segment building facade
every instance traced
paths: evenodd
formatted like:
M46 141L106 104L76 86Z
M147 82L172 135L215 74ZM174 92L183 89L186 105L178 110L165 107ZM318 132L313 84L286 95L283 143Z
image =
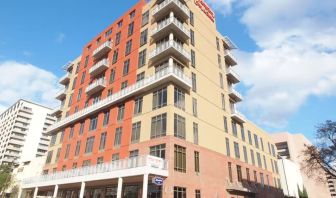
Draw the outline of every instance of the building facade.
M289 189L297 189L298 187L294 181L287 178L288 173L285 172L297 172L297 168L294 166L294 171L292 166L286 166L286 162L285 165L282 160L286 159L295 164L299 168L302 179L303 186L306 190L309 197L322 197L329 198L333 192L329 192L327 184L322 181L316 181L315 179L308 176L301 169L301 164L303 160L303 156L302 153L305 148L305 145L311 145L311 142L301 134L291 134L287 132L272 134L272 139L273 137L278 153L279 157L284 159L279 159L278 163L281 168L281 178L283 185L283 189L286 194ZM326 174L322 171L321 169L321 174Z
M84 47L80 58L69 65L68 74L59 81L67 87L59 98L65 106L55 111L61 119L47 130L53 136L44 171L44 175L26 180L24 186L27 191L26 196L35 197L39 195L59 197L172 197L176 198L189 197L282 197L275 147L269 135L249 121L236 110L236 103L242 101L242 96L234 87L240 80L233 68L238 63L230 50L237 48L230 39L217 31L214 11L203 1L156 0L148 1L140 0L136 5L88 43Z
M51 109L25 100L21 99L5 111L0 116L0 164L19 163L32 160L33 158L45 155L48 149L50 138L46 131L48 127L52 125L55 121L55 118L50 115Z

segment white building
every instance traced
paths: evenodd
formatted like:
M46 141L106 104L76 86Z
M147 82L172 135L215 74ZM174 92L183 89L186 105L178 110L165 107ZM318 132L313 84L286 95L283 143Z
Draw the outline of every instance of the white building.
M283 189L284 195L288 196L289 197L294 197L299 198L299 194L298 189L299 187L302 192L303 190L303 182L301 173L300 168L298 165L288 159L282 158L278 160L279 173L281 177L281 185Z
M0 164L5 163L10 163L14 162L19 163L30 161L36 157L43 156L47 152L50 140L50 137L47 135L46 130L49 126L55 122L55 118L50 115L51 109L25 100L21 99L5 111L0 116Z

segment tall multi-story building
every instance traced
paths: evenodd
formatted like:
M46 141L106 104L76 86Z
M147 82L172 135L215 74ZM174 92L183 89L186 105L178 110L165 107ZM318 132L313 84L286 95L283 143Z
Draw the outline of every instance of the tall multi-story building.
M21 99L2 113L0 117L0 164L19 163L32 160L33 158L45 155L48 149L50 138L45 130L55 122L55 118L50 115L51 109L25 100Z
M305 149L305 145L311 145L311 143L306 137L301 134L291 134L287 132L283 132L281 133L271 134L277 148L279 159L278 163L281 176L281 181L282 185L285 195L291 195L299 193L294 191L296 188L298 192L298 190L298 183L303 184L303 188L299 185L301 192L305 188L309 197L322 197L329 198L333 192L329 192L328 187L326 182L322 181L318 181L314 178L310 177L301 169L301 165L303 161L303 150ZM321 174L326 174L321 169ZM294 175L299 175L299 176L292 177ZM297 183L293 180L300 181ZM297 166L290 165L292 164ZM297 177L303 178L301 179Z
M216 28L214 11L203 1L163 0L139 1L136 5L84 46L80 59L69 65L68 74L61 81L67 88L60 98L66 105L57 111L61 119L47 130L53 135L52 142L42 176L29 179L24 182L24 187L30 196L45 195L56 197L169 197L179 198L186 197L281 197L280 182L275 147L269 135L242 116L236 109L236 103L242 101L242 97L233 86L240 81L233 68L238 63L231 51L235 46L229 38L220 34Z

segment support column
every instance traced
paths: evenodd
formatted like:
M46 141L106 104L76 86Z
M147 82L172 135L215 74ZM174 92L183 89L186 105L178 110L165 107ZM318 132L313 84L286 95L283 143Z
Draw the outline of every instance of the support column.
M122 194L122 187L123 179L122 178L118 178L118 182L117 193L117 198L121 198Z
M34 191L33 198L36 198L38 193L38 187L35 187Z
M174 40L174 35L175 34L171 33L169 35L169 40L172 41Z
M148 184L148 174L144 174L143 181L142 197L143 198L147 198Z
M79 198L83 198L84 196L85 186L85 182L81 182L81 186Z
M174 63L174 62L173 58L169 58L169 59L168 63L169 67L173 67Z
M55 185L54 189L53 198L56 198L57 197L58 189L58 185Z
M20 198L23 190L21 189L23 188L19 188L18 197L19 198Z

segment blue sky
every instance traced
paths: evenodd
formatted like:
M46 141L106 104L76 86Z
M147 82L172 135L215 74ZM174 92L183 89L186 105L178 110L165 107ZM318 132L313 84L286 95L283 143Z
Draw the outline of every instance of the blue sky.
M207 0L215 11L218 29L222 34L227 35L234 41L239 48L235 53L239 61L238 67L234 68L241 76L242 81L237 89L244 94L245 100L238 108L250 119L270 132L279 131L289 131L295 133L303 133L312 141L316 124L327 119L336 120L336 105L335 101L336 85L336 31L335 27L336 21L336 4L329 0L324 1L284 0L280 2L265 0L253 1L221 0ZM12 0L0 2L0 70L4 77L0 79L0 112L21 97L54 106L58 105L53 98L54 94L58 89L57 80L64 73L60 67L81 54L82 47L97 34L137 2L136 0L119 1L115 0L100 0L98 5L98 1L78 0L69 0L47 1L43 0L25 1Z

